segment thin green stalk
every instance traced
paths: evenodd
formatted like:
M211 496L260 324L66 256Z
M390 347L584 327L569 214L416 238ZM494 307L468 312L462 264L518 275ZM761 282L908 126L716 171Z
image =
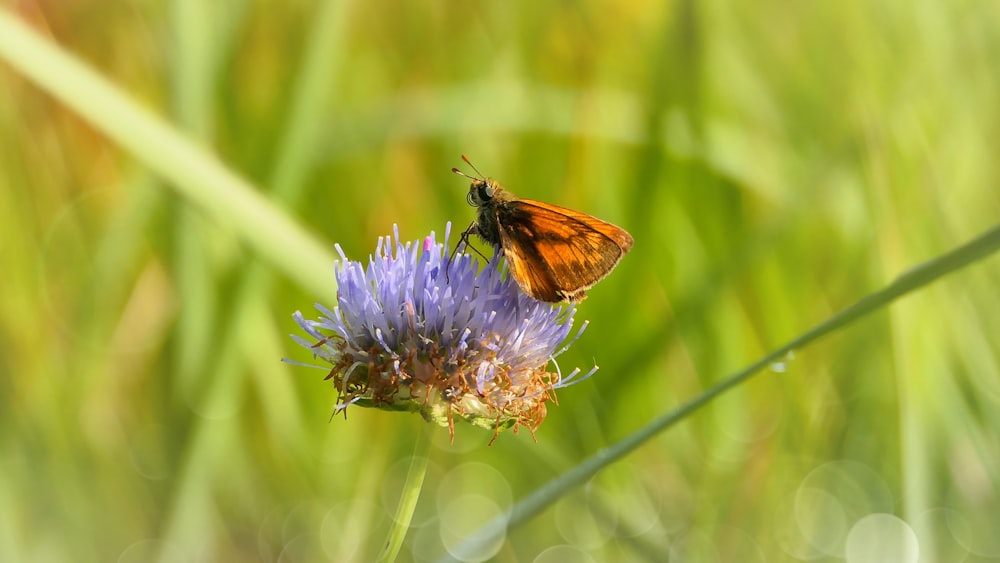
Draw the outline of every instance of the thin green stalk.
M422 487L428 461L427 454L430 444L430 440L425 431L418 431L413 455L401 496L385 546L375 561L382 563L387 563L395 560L400 550L404 539L409 528Z
M508 512L488 523L462 545L458 553L477 553L479 545L486 545L494 538L526 522L562 497L568 491L585 482L600 471L634 450L661 432L684 419L726 391L742 383L765 368L785 359L789 353L801 348L832 332L887 306L904 295L923 287L955 271L968 266L1000 250L1000 223L980 236L965 244L938 257L913 267L884 288L869 295L769 353L744 369L730 376L686 403L666 413L617 443L604 449L535 491L512 507Z

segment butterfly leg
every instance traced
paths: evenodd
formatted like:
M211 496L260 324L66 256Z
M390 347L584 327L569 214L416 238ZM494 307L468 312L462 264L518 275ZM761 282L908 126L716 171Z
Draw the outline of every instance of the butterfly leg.
M446 273L446 281L450 284L450 275L451 263L455 255L462 246L463 244L467 247L472 248L478 253L476 249L469 244L469 236L474 234L477 235L479 234L477 222L473 221L465 231L461 235L449 257L445 267Z

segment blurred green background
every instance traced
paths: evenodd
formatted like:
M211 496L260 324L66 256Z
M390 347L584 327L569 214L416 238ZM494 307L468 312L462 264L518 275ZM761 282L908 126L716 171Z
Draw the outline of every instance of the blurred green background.
M537 434L501 434L458 425L455 443L416 416L354 410L329 422L336 394L319 372L282 364L280 358L310 360L286 335L299 332L290 315L335 294L299 283L310 275L259 253L247 237L286 232L282 223L242 227L165 182L162 170L186 168L169 153L124 146L41 90L5 61L0 66L0 559L7 561L367 561L380 552L418 433L432 433L429 472L400 561L433 561L487 518L584 459L921 262L966 241L1000 219L1000 3L979 1L787 2L318 2L25 0L4 3L3 17L19 19L92 66L141 104L182 130L191 146L214 156L315 236L326 253L301 266L332 281L332 244L363 260L395 223L406 241L471 221L466 181L449 173L462 153L516 194L596 214L633 232L635 249L578 309L592 325L560 362L562 369L602 367L594 378L563 391ZM962 271L788 358L659 436L482 554L498 561L991 561L1000 559L1000 296L1000 263L994 258ZM111 117L117 108L87 106Z

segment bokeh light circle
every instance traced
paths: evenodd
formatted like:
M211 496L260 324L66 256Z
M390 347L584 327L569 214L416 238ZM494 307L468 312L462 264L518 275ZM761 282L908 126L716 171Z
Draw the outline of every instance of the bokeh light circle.
M855 523L848 534L845 549L845 558L848 563L884 563L888 562L909 563L917 563L919 559L919 544L915 532L906 522L891 514L878 513L868 515Z
M492 536L476 543L471 549L465 543L489 523L502 515L504 511L490 498L480 494L470 493L455 497L440 512L440 535L442 543L451 556L461 561L470 562L487 561L498 553L506 539L505 529Z

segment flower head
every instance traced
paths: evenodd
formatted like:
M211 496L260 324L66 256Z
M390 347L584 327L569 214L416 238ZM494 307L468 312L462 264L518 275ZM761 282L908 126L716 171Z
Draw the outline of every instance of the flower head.
M446 227L444 244L436 242L434 232L422 241L402 243L396 227L394 238L381 237L367 265L347 259L340 246L336 247L342 259L335 268L339 299L332 311L317 303L321 318L307 321L299 311L293 317L312 339L293 336L297 342L331 365L328 377L338 390L338 411L354 405L421 413L427 419L449 427L453 434L455 417L498 431L523 425L533 432L545 418L547 401L554 398L553 390L583 379L577 369L564 378L557 372L546 371L550 360L562 352L572 328L575 306L562 307L530 299L498 265L496 256L480 271L472 255L459 253L449 260L447 249L450 224Z

